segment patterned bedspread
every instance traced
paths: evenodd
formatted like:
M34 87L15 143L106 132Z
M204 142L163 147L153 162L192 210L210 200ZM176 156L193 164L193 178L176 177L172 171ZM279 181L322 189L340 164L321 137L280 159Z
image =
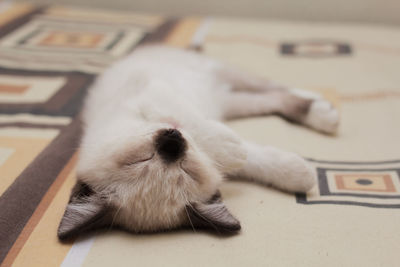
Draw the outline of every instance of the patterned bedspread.
M315 23L284 22L202 17L169 18L151 15L58 7L37 7L26 4L1 5L0 22L0 263L5 266L225 266L398 266L400 242L400 30L394 27ZM277 117L264 117L232 121L227 123L244 138L296 152L307 158L318 171L319 184L308 194L291 195L269 188L241 182L227 182L221 190L229 209L241 220L243 229L239 235L225 238L201 232L179 231L149 235L137 235L111 230L63 244L57 241L56 230L75 180L75 169L80 133L79 112L87 89L98 74L114 61L132 51L137 45L156 42L181 47L191 47L247 71L294 86L319 92L332 101L341 111L341 126L337 136L326 136L287 122Z

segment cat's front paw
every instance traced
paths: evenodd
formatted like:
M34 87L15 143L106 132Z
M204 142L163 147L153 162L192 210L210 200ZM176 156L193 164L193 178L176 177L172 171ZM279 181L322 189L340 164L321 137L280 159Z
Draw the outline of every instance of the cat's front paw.
M306 116L304 123L308 126L325 133L332 134L336 133L339 125L339 113L337 109L329 102L321 98L322 99L315 99L311 104L307 115Z
M313 188L317 181L317 175L315 169L305 160L301 157L296 154L292 153L287 153L279 160L285 163L287 169L279 171L282 176L282 179L277 180L274 185L286 191L293 192L306 192Z

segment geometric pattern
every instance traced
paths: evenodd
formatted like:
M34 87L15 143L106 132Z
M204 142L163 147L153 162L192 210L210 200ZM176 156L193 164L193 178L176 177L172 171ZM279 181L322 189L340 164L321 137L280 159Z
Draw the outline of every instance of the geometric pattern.
M324 31L302 32L302 27L286 30L271 23L213 20L211 26L202 23L204 18L181 19L176 22L160 23L164 20L159 17L118 12L51 7L46 7L11 20L0 20L0 75L12 76L15 81L21 78L61 78L66 83L46 98L36 102L0 103L0 140L4 139L0 151L0 165L9 167L0 170L1 184L5 171L12 171L10 163L14 161L16 173L5 176L12 178L0 198L0 264L7 266L60 266L62 262L92 266L98 259L104 265L116 262L111 252L118 252L119 265L132 260L130 252L142 247L131 240L138 238L151 241L141 252L134 255L151 265L156 259L147 256L155 246L161 247L166 239L156 235L136 236L107 234L95 241L88 254L70 250L72 244L59 244L55 232L75 180L74 169L80 131L78 115L86 89L100 71L139 44L154 42L167 42L182 47L203 45L205 52L261 74L270 74L273 79L288 80L292 83L331 89L337 86L324 86L328 71L312 72L309 82L303 75L310 65L325 66L335 76L332 81L343 82L342 87L351 94L355 84L350 76L357 69L369 84L371 77L382 75L384 79L372 81L374 88L383 80L396 82L397 61L390 58L399 56L399 50L391 40L371 39L371 45L357 44L357 36L333 34L335 40L312 45L297 41L299 36L331 36L324 26L316 26ZM397 213L386 210L355 208L325 208L325 205L353 205L384 208L398 208L397 180L400 161L367 163L312 161L318 171L319 183L310 193L297 195L297 201L310 206L301 207L290 201L290 196L271 191L269 207L280 207L267 213L261 207L267 203L253 199L257 206L243 217L246 225L251 223L251 216L257 217L257 225L268 225L277 222L284 226L281 231L265 231L270 240L285 238L285 247L296 246L300 238L312 241L306 245L322 244L312 258L304 253L316 251L308 248L288 258L280 254L281 246L270 247L266 250L274 254L273 260L287 259L292 262L326 260L328 251L338 252L345 263L350 258L362 265L393 265L396 251L396 228L388 228L386 222L398 221ZM368 137L376 127L388 132L392 130L387 115L379 127L370 123L371 132L362 130L358 125L352 125L348 117L351 104L347 103L344 111L344 135L339 134L338 138L324 137L307 131L313 138L326 140L328 151L324 146L318 147L320 153L332 158L332 148L349 158L351 153L360 153L349 144L348 150L339 151L335 144L347 140L355 133ZM265 235L249 236L251 229L233 239L245 242L221 241L217 249L230 254L233 261L236 257L264 264L269 260L258 249L242 254L234 252L243 250L243 244L254 242L265 245ZM29 84L8 82L0 85L0 92L18 97L29 89ZM289 36L295 42L288 42L287 58L280 57L276 50ZM176 256L181 250L164 249L170 261L188 261ZM352 64L363 52L379 65L368 65L368 61ZM365 250L359 240L359 236L367 237L372 250ZM309 59L291 60L296 56L319 58L336 57L318 62ZM372 157L381 157L384 152L372 149L372 145L364 151L374 153ZM178 235L168 235L168 241L186 242ZM357 248L365 257L355 257L348 248ZM380 106L370 108L366 121L379 110ZM350 55L353 49L361 50L355 58L337 56ZM380 49L391 59L375 58ZM282 224L282 219L289 221L296 217L296 224ZM361 31L365 36L381 36L374 30L371 34ZM348 70L344 75L334 66L345 62L338 67ZM384 64L390 73L376 71ZM34 153L29 154L30 144L36 145ZM239 203L238 211L247 212L245 207ZM72 245L82 251L80 241ZM288 140L282 132L283 147ZM387 92L398 90L397 84L393 89L389 86ZM287 205L291 213L281 213ZM243 196L236 187L233 194ZM299 146L306 146L300 136ZM194 260L195 254L190 254L188 260ZM383 136L381 145L389 141ZM189 235L186 241L194 239L194 235ZM314 209L309 207L313 204L321 206ZM298 259L300 255L306 255L307 259ZM362 108L361 103L357 103L356 109ZM222 46L215 41L225 41ZM8 142L11 137L16 140L12 143ZM41 140L49 143L38 145ZM18 162L25 155L27 160ZM314 79L322 76L319 83ZM345 44L351 41L352 47Z
M24 170L59 134L72 120L68 117L62 117L44 116L27 114L5 115L0 115L0 172L1 176L0 183L0 197L5 191Z
M32 123L27 125L7 126L4 127L6 132L11 128L15 128L11 137L4 136L0 136L1 146L10 147L16 151L13 160L11 155L1 167L5 167L2 171L5 175L0 184L1 193L0 202L0 260L2 261L24 229L26 224L36 210L41 200L71 157L77 151L80 129L79 121L75 120L64 126L57 123L53 124L51 116L46 124L43 119L40 119L41 123L36 130L34 124L37 119L33 119ZM20 136L13 136L17 129ZM40 133L44 137L39 137ZM25 132L25 136L21 135Z
M290 56L313 57L327 57L349 55L353 52L349 44L330 40L308 40L306 41L290 42L286 42L282 43L280 48L282 55Z
M22 172L52 140L54 140L60 132L71 122L71 118L67 117L63 117L41 116L25 114L20 114L16 115L0 115L0 171L1 175L0 184L0 196Z
M0 68L0 113L7 114L11 114L30 113L40 115L65 116L75 116L78 111L87 88L92 82L94 77L92 74L74 73L66 73L50 71L41 71L15 70Z
M161 20L155 20L148 24L145 23L140 20L136 21L134 16L129 20L125 20L123 24L109 19L104 20L99 23L99 19L91 19L90 15L76 17L67 12L56 16L43 12L32 17L31 20L5 36L0 41L0 65L16 68L35 70L39 69L43 70L72 71L83 71L87 73L99 73L110 64L122 56L130 52L135 45L142 39L145 34L158 24ZM23 64L18 63L24 59Z
M88 48L92 49L98 46L104 38L103 34L99 34L88 32L66 31L62 32L58 31L48 32L37 41L37 46L58 47L65 47L84 48Z
M15 150L13 149L1 147L0 150L0 169L1 167L8 159L14 152Z
M398 173L394 172L374 173L376 174L368 173L351 172L349 173L337 173L333 174L333 179L329 179L330 184L327 184L331 192L350 192L354 194L361 193L374 195L378 193L382 195L385 194L395 194L400 192L399 183L399 177Z
M46 101L52 96L61 88L65 85L65 78L61 77L32 77L20 76L0 75L0 103L35 103L40 102L42 103Z
M400 161L391 161L389 162L359 163L350 163L340 162L342 163L329 162L329 167L317 167L318 181L318 186L306 194L296 194L297 203L308 204L330 204L353 205L365 206L378 208L400 208ZM313 160L314 164L318 165L317 161Z
M98 73L123 56L129 53L139 44L162 41L174 24L173 20L167 24L162 17L119 12L117 13L57 7L41 8L31 8L29 6L20 12L10 12L17 17L8 21L0 19L0 212L0 264L10 265L18 254L20 247L33 230L28 222L34 220L39 221L49 203L43 205L43 201L51 201L65 177L65 169L72 170L71 159L77 152L81 129L79 114L86 92ZM64 188L63 194L68 195L70 188ZM54 236L55 230L49 235Z
M6 189L11 185L14 180L35 158L57 135L61 131L58 129L47 129L43 131L43 129L35 131L31 129L18 129L19 136L15 136L16 131L9 131L7 136L2 133L2 129L0 127L0 144L1 150L7 149L12 151L13 153L9 155L7 159L3 160L3 163L0 167L0 172L2 175L0 182L0 197Z

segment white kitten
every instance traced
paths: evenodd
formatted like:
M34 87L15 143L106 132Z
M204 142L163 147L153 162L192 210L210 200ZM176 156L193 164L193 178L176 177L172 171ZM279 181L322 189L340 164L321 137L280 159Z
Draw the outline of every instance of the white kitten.
M308 94L304 91L285 88L229 68L220 63L192 52L157 46L137 48L131 55L115 64L96 80L89 93L83 114L84 130L77 172L78 180L57 233L60 239L67 239L85 231L104 226L117 226L136 232L154 231L187 226L195 228L212 228L220 232L235 232L240 230L240 225L223 204L218 188L224 177L232 177L255 180L287 191L304 192L312 188L316 180L315 172L300 156L268 147L262 147L243 141L219 120L254 115L278 114L288 119L327 133L334 133L338 124L338 111L319 96Z

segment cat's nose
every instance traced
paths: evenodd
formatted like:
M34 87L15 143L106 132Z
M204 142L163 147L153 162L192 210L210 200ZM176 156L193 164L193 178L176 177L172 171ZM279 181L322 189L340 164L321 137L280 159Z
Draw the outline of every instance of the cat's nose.
M156 148L158 153L165 161L169 163L174 162L183 156L185 152L186 148L186 142L181 133L176 129L166 129L158 132L155 141Z

